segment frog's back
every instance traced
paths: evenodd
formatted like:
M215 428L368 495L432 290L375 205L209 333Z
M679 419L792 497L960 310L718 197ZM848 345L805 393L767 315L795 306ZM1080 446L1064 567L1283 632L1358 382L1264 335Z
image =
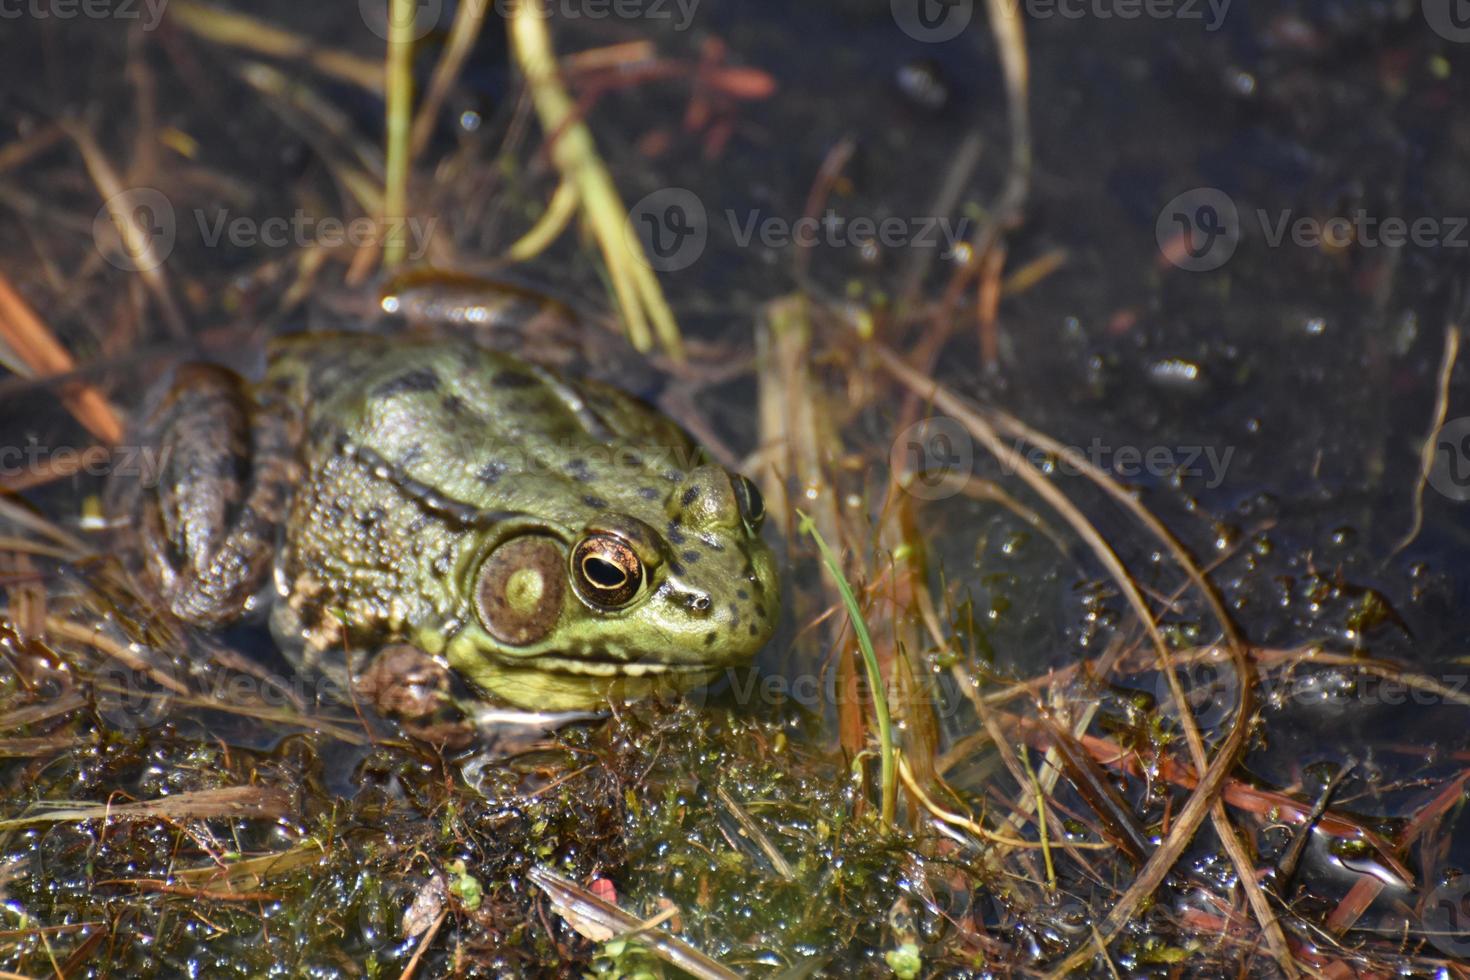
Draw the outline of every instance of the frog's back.
M379 462L456 500L492 510L514 504L507 496L535 494L547 481L588 485L586 496L607 499L636 497L647 503L706 459L683 430L639 401L600 383L568 380L504 353L441 338L413 338L350 334L304 334L280 339L272 344L267 385L299 409L306 434L308 458L325 459L349 449L368 462Z

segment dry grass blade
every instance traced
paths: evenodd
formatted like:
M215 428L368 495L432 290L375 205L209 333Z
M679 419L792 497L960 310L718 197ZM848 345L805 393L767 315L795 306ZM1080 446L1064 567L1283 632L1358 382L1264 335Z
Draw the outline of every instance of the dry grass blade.
M89 626L59 617L48 617L46 624L48 631L54 635L91 646L107 656L119 661L132 671L146 674L158 685L180 695L186 695L190 692L188 687L165 671L155 667L127 645L120 643L101 632L100 628Z
M10 758L31 759L52 756L70 750L81 750L91 743L91 739L64 735L24 738L0 738L0 758Z
M48 539L69 552L68 557L72 561L80 560L91 554L92 550L88 545L58 525L37 514L21 501L0 494L0 520L8 521L18 527Z
M374 93L383 93L384 83L381 65L373 60L323 47L318 43L251 16L186 0L174 0L169 6L170 21L206 40L258 54L285 59L301 59L324 74L353 84Z
M593 934L603 936L636 936L657 955L672 965L696 977L711 980L738 980L739 975L678 938L660 930L647 928L647 924L613 904L602 899L553 870L537 864L528 873L529 879L546 893L559 913L581 934L588 935L583 929L590 929Z
M724 786L716 786L716 794L721 803L740 826L741 832L755 844L779 875L789 881L793 881L797 878L794 870L784 855L749 813L728 791Z
M7 731L29 725L41 723L52 718L63 716L85 706L86 700L82 693L76 690L69 690L53 699L14 710L0 716L0 731Z
M440 912L432 924L421 937L409 961L400 975L399 980L410 980L416 971L418 965L429 946L440 930L448 915L448 908Z
M65 139L65 132L56 124L49 124L38 129L26 136L13 141L0 148L0 174L13 169L51 148Z
M506 259L515 262L527 262L540 254L565 230L577 212L579 202L577 186L564 178L559 184L545 210L535 224L506 250Z
M55 801L46 801L44 811L0 822L0 829L46 823L79 822L94 820L140 820L163 819L172 821L198 819L280 819L292 813L291 796L285 789L263 786L241 786L174 794L167 797L124 804L97 804L82 806L68 806Z
M1431 427L1421 448L1418 478L1414 491L1411 526L1395 546L1390 554L1395 555L1409 545L1419 534L1423 521L1423 493L1433 469L1439 446L1439 438L1447 416L1452 373L1457 360L1461 339L1459 326L1452 324L1446 327L1444 347L1436 389L1436 400Z
M1029 81L1029 61L1026 51L1021 8L1008 0L986 0L987 13L992 33L996 41L1006 88L1011 156L1006 185L997 211L998 221L1009 222L1022 209L1028 196L1031 165L1031 141L1028 103Z
M138 214L149 210L139 207L137 196L140 188L127 186L86 127L66 121L63 126L80 151L86 168L103 200L128 256L162 313L165 324L176 339L185 340L189 335L184 319L161 268L168 255L158 255L154 232L139 223Z
M437 116L450 89L459 75L482 29L486 13L491 7L486 3L463 3L458 6L445 48L436 65L426 90L425 96L414 118L410 139L410 161L422 153L431 137Z
M288 874L316 864L322 860L322 850L316 842L304 842L286 851L226 862L222 865L217 863L195 868L174 869L172 876L175 880L188 884L225 884L259 888L272 878Z
M310 144L349 197L370 215L382 211L385 166L379 147L358 137L353 120L341 109L306 84L265 63L246 61L236 65L239 77L265 97L264 101L301 139Z
M0 337L35 375L42 378L71 373L76 365L71 356L5 276L0 272ZM99 390L87 384L72 383L63 386L61 397L68 409L85 428L108 446L122 441L123 427L116 413Z
M961 829L978 838L990 843L1018 849L1042 849L1043 843L1004 835L988 829L974 820L943 809L932 799L915 778L906 758L900 755L898 762L899 776L906 788L926 811L937 820L947 825ZM1113 844L1103 843L1076 842L1072 846L1082 849L1112 850Z
M1116 790L1092 758L1075 745L1069 732L1046 717L1042 722L1053 732L1052 746L1074 786L1108 828L1120 848L1137 864L1142 864L1152 849L1151 843Z
M390 269L401 263L407 247L404 229L407 213L407 197L410 160L410 133L412 122L414 23L417 4L412 0L389 0L389 34L386 58L387 91L385 133L385 185L381 218L388 236L383 246L383 265Z
M683 360L683 346L679 328L631 224L629 213L596 149L590 130L578 115L576 106L563 84L548 31L546 11L537 0L516 3L510 24L512 47L550 145L550 156L564 179L576 186L578 202L602 253L631 344L641 352L651 349L655 333L666 353L677 362Z

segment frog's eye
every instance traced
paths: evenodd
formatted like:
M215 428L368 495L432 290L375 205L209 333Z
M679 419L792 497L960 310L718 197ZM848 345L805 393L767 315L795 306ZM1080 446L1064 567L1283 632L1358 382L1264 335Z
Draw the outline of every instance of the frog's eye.
M753 482L744 476L736 474L732 481L736 497L743 518L752 533L758 532L762 525L765 517L765 508L763 499L758 489Z
M581 596L592 605L605 609L618 609L636 597L643 585L644 573L642 562L629 544L619 538L606 534L593 534L583 539L574 548L571 555L572 575Z
M477 613L486 630L499 641L514 646L523 646L540 640L552 632L561 615L564 589L563 553L558 543L544 535L529 534L508 540L485 559L478 571L474 593Z

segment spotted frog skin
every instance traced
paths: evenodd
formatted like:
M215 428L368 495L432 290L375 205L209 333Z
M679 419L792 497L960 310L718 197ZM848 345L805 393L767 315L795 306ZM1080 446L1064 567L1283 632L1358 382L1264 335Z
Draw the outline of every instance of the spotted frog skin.
M252 386L224 368L186 364L144 418L142 438L158 443L166 461L157 485L132 487L117 496L140 537L144 579L178 617L201 626L223 625L271 603L272 628L284 642L299 637L307 654L407 643L451 667L488 697L522 708L557 711L593 709L611 700L689 689L752 657L772 634L780 606L774 559L759 535L764 511L753 483L711 462L680 428L641 403L601 383L561 379L546 369L460 341L351 334L302 334L273 342L264 379Z

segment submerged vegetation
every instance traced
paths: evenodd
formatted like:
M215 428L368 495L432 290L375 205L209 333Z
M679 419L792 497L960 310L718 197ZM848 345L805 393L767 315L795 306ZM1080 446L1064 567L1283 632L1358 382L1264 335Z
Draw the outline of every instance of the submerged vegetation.
M955 152L935 206L980 216L952 256L836 290L798 249L789 290L718 312L735 328L682 331L626 205L672 142L707 162L725 153L746 107L795 98L711 32L691 61L641 38L551 47L560 24L519 9L508 26L465 4L442 34L400 17L376 49L335 45L333 13L313 12L300 27L175 0L159 34L47 35L98 57L78 95L103 111L0 114L0 203L33 224L0 240L3 442L82 446L0 477L0 753L7 803L0 810L0 969L17 976L694 976L1275 975L1465 974L1465 855L1454 833L1470 775L1459 736L1470 690L1386 638L1410 635L1406 615L1453 616L1454 583L1428 560L1412 563L1404 601L1358 581L1353 565L1282 553L1272 532L1287 508L1265 492L1216 517L1179 473L1147 489L978 395L1005 358L999 310L1066 267L1064 250L1015 244L1035 182L1023 20L995 15L989 42L1004 89L1005 164L984 206L967 198L975 148ZM787 561L787 623L758 665L678 702L617 706L608 718L515 743L407 731L289 668L258 624L211 635L185 629L132 593L114 533L96 517L99 469L151 465L123 436L139 390L181 352L246 365L264 338L292 326L349 323L391 330L449 328L644 390L727 462L759 479ZM365 241L208 251L183 216L228 208L332 215L379 229ZM1432 423L1402 549L1413 546L1458 357L1459 318L1452 312L1431 365ZM1337 762L1304 752L1357 705L1422 712L1407 730L1354 731ZM809 183L804 213L817 216L843 192L855 147L839 139ZM419 295L414 269L455 269L456 305ZM620 95L652 92L637 113L684 120L629 135ZM207 84L207 105L237 107L227 124L170 97L186 81ZM164 244L141 189L158 187L175 220ZM522 265L555 271L556 300L525 289ZM509 76L491 109L469 99L493 68ZM289 148L239 165L229 147L249 140Z

